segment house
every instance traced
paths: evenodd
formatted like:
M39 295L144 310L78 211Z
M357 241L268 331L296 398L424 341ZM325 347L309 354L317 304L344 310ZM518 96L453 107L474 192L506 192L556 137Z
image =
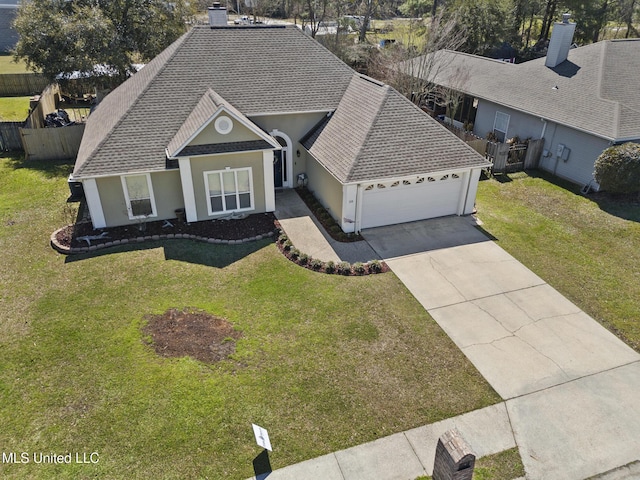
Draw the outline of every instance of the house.
M576 48L571 48L575 25L565 16L564 21L555 24L546 57L519 64L512 64L458 52L446 51L438 52L429 76L418 72L425 59L416 59L402 67L406 71L423 78L429 77L434 84L462 92L468 98L460 104L466 108L464 120L472 121L474 134L484 137L491 133L500 141L515 137L522 139L544 139L544 150L539 164L540 168L578 184L597 189L599 185L593 180L594 162L604 149L611 145L640 140L640 39L610 40Z
M70 182L81 182L94 228L101 228L177 217L177 209L184 209L188 223L276 209L276 190L306 184L347 233L377 226L447 215L462 215L472 213L480 171L488 165L483 158L392 88L353 71L326 49L293 26L235 26L213 20L212 24L193 28L105 98L89 117Z

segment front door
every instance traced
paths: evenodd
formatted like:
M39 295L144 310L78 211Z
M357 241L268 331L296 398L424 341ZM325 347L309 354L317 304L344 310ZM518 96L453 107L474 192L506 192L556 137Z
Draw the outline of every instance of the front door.
M282 147L282 149L278 151L274 151L274 184L275 188L281 188L286 185L289 186L288 181L287 160L287 143L285 139L276 135L274 137Z
M285 180L286 168L286 163L285 159L286 155L286 152L282 150L277 150L279 151L274 151L274 184L275 188L283 188L283 181Z

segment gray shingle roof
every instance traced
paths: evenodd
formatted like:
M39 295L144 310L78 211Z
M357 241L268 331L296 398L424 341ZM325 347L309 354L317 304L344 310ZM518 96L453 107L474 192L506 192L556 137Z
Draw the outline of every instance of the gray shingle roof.
M432 70L434 83L446 86L489 101L534 115L611 140L640 139L640 39L606 41L570 50L567 60L554 68L545 67L543 58L515 65L463 53L447 51L439 53L442 68ZM416 59L411 66L402 67L418 72L420 59Z
M388 86L363 76L355 75L335 112L323 122L303 140L303 145L328 171L343 183L398 177L453 169L486 166L487 161L395 90Z
M353 74L352 70L326 49L294 27L219 27L200 26L192 29L104 99L89 117L73 175L78 178L138 171L163 170L165 165L165 150L203 96L210 88L246 115L312 111L330 111L336 108Z

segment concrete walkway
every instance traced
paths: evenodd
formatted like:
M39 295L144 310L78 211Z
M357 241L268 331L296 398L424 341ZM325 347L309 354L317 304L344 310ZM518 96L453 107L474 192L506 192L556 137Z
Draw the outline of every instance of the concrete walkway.
M275 215L284 230L296 248L314 258L324 261L332 261L336 262L345 261L352 263L359 262L365 262L380 258L366 241L344 243L333 240L327 233L295 191L288 189L276 191L276 206Z
M381 480L412 479L431 472L437 437L450 428L457 427L480 457L518 446L529 480L580 480L596 476L610 480L640 478L640 356L499 247L477 228L472 217L448 217L439 219L367 230L363 235L378 258L382 258L505 401L500 404L274 471L267 477L271 480L304 479L352 480L374 478ZM295 246L315 257L307 248L316 250L319 258L331 251L340 259L335 246L315 229L310 213L301 208L296 198L277 196L276 215ZM367 248L360 244L359 254L369 255Z

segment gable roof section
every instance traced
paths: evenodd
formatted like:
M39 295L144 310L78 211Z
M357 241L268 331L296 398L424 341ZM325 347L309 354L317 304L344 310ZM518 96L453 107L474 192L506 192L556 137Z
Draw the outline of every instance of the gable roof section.
M170 142L167 148L167 156L172 157L194 155L212 153L227 153L231 151L242 151L242 146L225 142L224 148L211 144L206 149L204 145L193 146L189 146L190 142L221 113L224 112L231 116L254 132L260 141L233 142L238 144L242 143L252 150L260 145L268 149L279 149L280 145L272 138L260 129L238 110L212 90L208 89Z
M305 148L339 181L347 183L422 174L460 168L480 168L488 165L486 160L391 87L364 76L354 75L336 111L317 126L302 142Z
M73 175L78 178L133 172L161 170L165 169L165 150L210 87L231 105L248 116L252 115L335 110L353 74L352 70L326 49L294 27L224 27L196 26L164 51L139 72L116 89L103 100L88 119Z
M640 68L640 39L605 41L570 50L567 60L554 68L545 67L543 58L519 64L509 64L473 55L450 51L440 52L440 68L434 69L433 82L483 99L605 138L616 141L640 138L640 78L637 73ZM400 66L405 71L418 71L421 59L414 59L413 63ZM464 80L459 80L462 72Z

